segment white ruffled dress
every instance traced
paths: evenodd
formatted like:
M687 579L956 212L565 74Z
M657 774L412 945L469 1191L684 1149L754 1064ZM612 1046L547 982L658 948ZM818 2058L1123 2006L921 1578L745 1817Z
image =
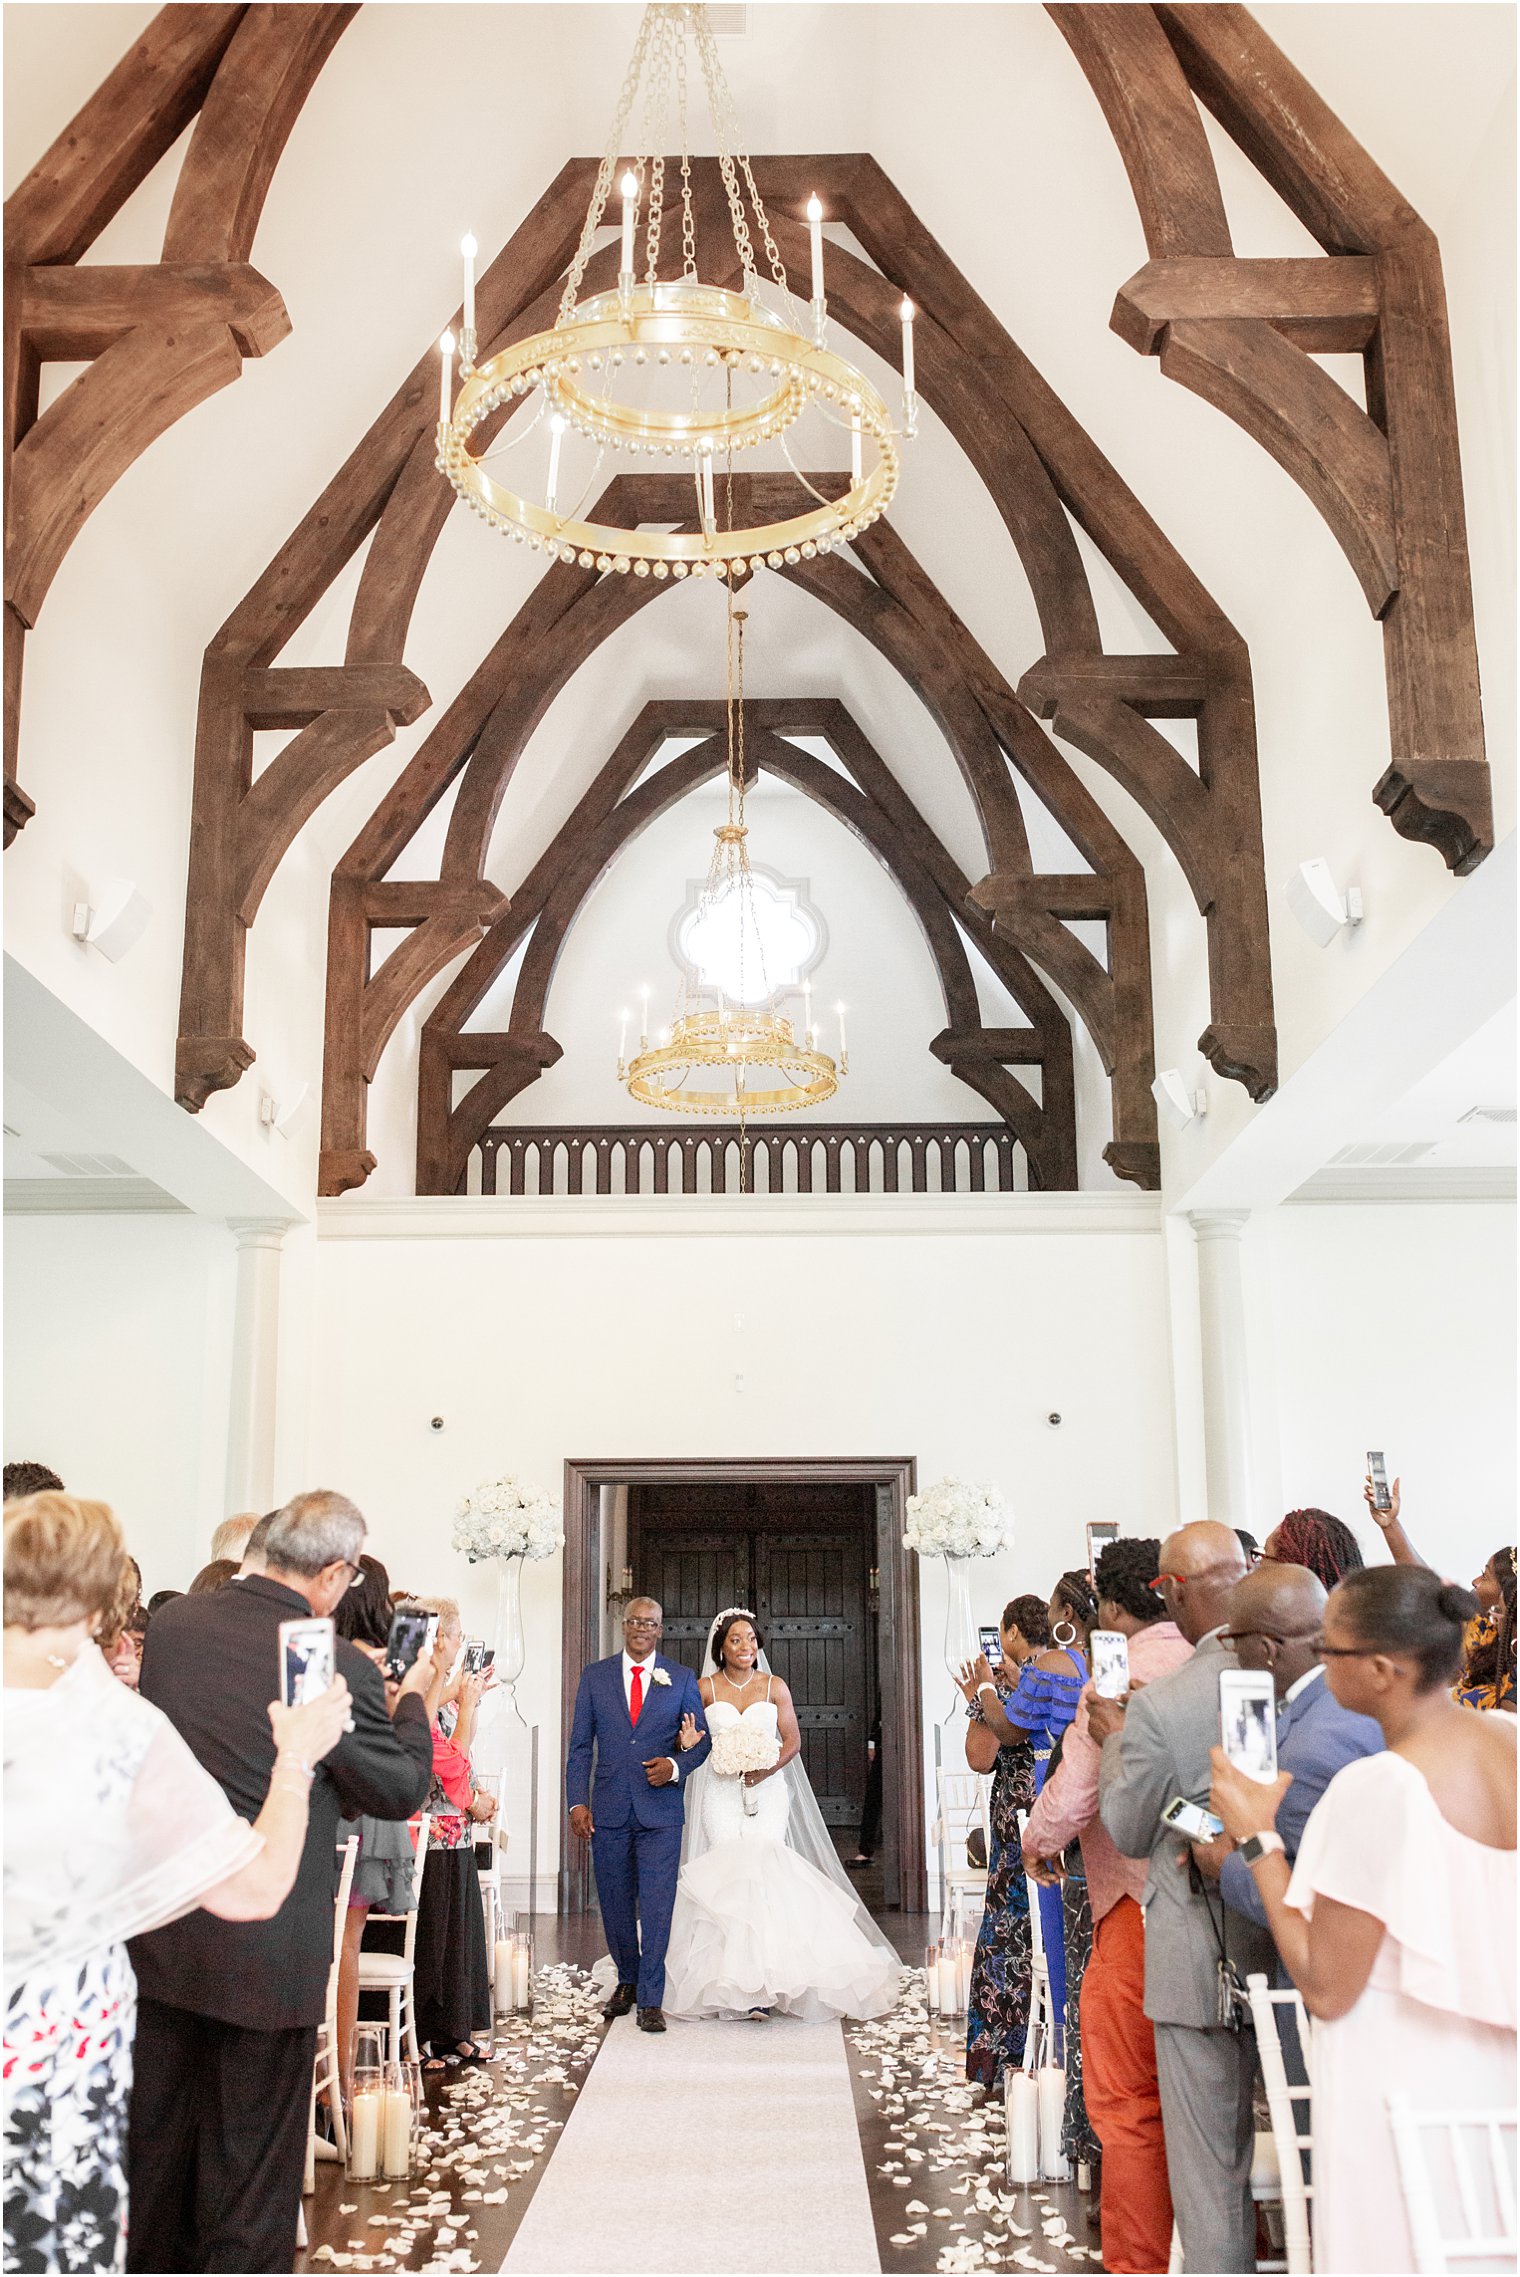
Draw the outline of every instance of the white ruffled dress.
M1513 2105L1515 2093L1517 1853L1485 1846L1449 1825L1416 1766L1390 1750L1351 1763L1333 1779L1306 1826L1285 1902L1309 1917L1319 1896L1362 1910L1386 1924L1367 1987L1347 2016L1313 2026L1314 2267L1343 2277L1359 2272L1410 2272L1416 2266L1385 2099L1390 2090L1407 2094L1414 2108L1453 2110ZM1466 2266L1514 2269L1510 2260ZM1438 2203L1451 2195L1437 2176Z

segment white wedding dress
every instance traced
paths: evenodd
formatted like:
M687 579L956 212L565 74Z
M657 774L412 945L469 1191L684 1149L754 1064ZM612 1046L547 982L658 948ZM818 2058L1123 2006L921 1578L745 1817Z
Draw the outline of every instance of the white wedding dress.
M701 1841L681 1870L668 1944L665 2009L678 2017L743 2017L756 2008L780 2010L810 2022L881 2015L893 2006L901 1965L878 1932L873 1940L862 1927L860 1902L847 1886L839 1886L788 1844L789 1792L785 1777L769 1776L748 1791L757 1808L747 1814L743 1779L717 1776L708 1766L698 1773ZM704 1711L711 1733L750 1720L775 1737L778 1709L767 1699L740 1710L732 1702L716 1701Z

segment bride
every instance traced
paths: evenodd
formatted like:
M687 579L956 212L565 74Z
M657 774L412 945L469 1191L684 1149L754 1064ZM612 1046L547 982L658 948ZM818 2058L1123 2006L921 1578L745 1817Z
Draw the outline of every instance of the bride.
M693 1774L688 1789L683 1860L668 1945L665 2007L673 2016L765 2018L778 2009L808 2021L880 2015L894 2005L901 1965L897 1954L856 1896L838 1860L800 1761L800 1734L789 1688L769 1671L759 1630L749 1609L731 1606L717 1616L710 1629L701 1690L715 1756ZM747 1756L755 1768L723 1772L724 1756ZM720 1734L744 1735L725 1749ZM694 1722L682 1745L697 1743Z

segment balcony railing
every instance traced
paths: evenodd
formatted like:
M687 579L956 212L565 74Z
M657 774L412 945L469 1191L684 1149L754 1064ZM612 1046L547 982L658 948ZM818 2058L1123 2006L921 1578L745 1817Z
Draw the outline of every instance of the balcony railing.
M643 1125L629 1126L492 1126L474 1151L466 1191L508 1196L853 1192L877 1194L1014 1192L1018 1140L1004 1124L767 1124L750 1127L742 1137L738 1125Z

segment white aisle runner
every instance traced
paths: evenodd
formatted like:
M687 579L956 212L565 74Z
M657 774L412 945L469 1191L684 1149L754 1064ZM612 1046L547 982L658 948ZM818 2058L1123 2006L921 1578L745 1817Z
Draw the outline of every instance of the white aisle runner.
M602 2277L602 2273L764 2272L770 2277L822 2277L825 2272L878 2272L880 2265L842 2035L838 2024L672 2022L664 2036L640 2033L631 2016L613 2024L502 2266L516 2277Z

